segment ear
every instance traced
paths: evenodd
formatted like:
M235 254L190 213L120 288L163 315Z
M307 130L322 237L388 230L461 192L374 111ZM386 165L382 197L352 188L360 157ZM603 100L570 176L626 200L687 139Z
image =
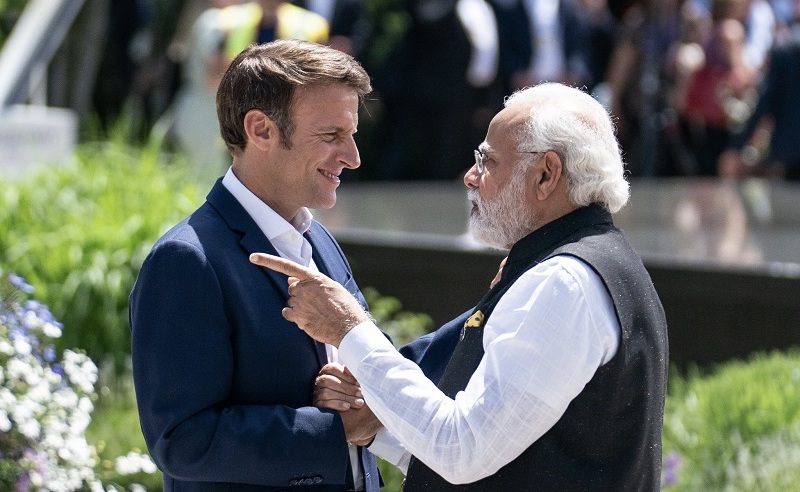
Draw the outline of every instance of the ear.
M275 145L279 138L278 130L274 122L261 111L257 109L250 109L244 117L243 124L244 131L247 137L247 144L252 145L262 151L268 150L270 146Z
M561 181L563 167L560 158L556 152L552 151L547 151L539 162L534 165L532 185L534 186L534 191L535 195L539 201L543 201L550 197L556 189Z

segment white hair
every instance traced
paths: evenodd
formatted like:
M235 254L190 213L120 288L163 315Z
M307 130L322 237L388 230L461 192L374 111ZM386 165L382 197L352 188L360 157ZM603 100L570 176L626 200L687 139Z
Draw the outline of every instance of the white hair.
M570 201L579 207L598 202L613 213L621 209L629 199L629 184L625 178L623 161L610 116L603 106L588 94L580 90L557 83L546 83L517 91L506 99L505 107L520 104L529 106L529 118L517 136L519 151L542 150L554 150L563 163L562 173L566 176Z

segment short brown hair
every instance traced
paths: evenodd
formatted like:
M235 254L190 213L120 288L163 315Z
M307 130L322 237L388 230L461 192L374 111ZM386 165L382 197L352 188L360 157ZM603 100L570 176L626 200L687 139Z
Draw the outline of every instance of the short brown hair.
M222 137L231 153L245 149L247 140L243 125L244 116L252 109L262 110L276 124L280 132L282 144L288 148L294 127L291 116L291 105L296 87L317 84L340 83L352 88L357 92L360 102L371 90L369 76L359 63L351 56L340 51L320 44L297 40L279 40L251 46L242 51L231 63L222 78L216 96L217 113Z

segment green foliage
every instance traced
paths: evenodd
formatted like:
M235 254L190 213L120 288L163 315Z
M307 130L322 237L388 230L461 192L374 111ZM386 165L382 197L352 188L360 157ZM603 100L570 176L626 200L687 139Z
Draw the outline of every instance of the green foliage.
M379 459L378 464L381 475L384 482L384 486L381 490L381 492L400 492L401 490L403 481L405 477L401 471L393 465L383 460Z
M668 490L781 491L800 490L800 351L794 350L786 353L759 354L746 361L734 361L722 365L708 376L695 369L685 377L675 374L671 376L669 395L667 399L664 428L665 473L673 475L665 481L674 483Z
M130 336L127 318L128 296L145 256L157 237L198 205L202 197L196 185L188 180L184 164L166 162L165 157L151 148L137 149L116 142L82 144L73 162L24 177L0 189L0 267L23 276L35 287L38 295L64 325L64 332L58 347L81 347L95 360L103 360L108 353L123 357L130 351Z
M17 19L28 2L28 0L0 0L0 46L1 48L11 31Z
M377 325L390 335L395 346L399 347L430 332L433 327L433 319L427 314L403 311L401 301L394 297L381 295L377 290L371 287L367 287L361 290L370 308L370 312L375 319Z
M95 446L100 462L97 474L103 483L118 485L128 490L133 483L144 485L147 491L154 492L162 490L163 482L161 471L152 474L140 473L132 475L123 475L117 471L116 458L122 456L132 450L138 453L147 453L146 445L140 429L132 378L129 366L122 374L116 370L114 361L107 361L100 369L96 401L92 421L86 432L88 442Z
M406 3L402 0L370 0L367 5L373 29L365 60L366 67L370 71L378 69L388 62L390 55L405 35L411 22Z

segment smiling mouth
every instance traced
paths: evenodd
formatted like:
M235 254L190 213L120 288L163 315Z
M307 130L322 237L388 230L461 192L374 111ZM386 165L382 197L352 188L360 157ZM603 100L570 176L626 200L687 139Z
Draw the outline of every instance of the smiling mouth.
M337 183L339 183L340 180L338 176L334 174L324 170L320 169L319 172L325 177Z

